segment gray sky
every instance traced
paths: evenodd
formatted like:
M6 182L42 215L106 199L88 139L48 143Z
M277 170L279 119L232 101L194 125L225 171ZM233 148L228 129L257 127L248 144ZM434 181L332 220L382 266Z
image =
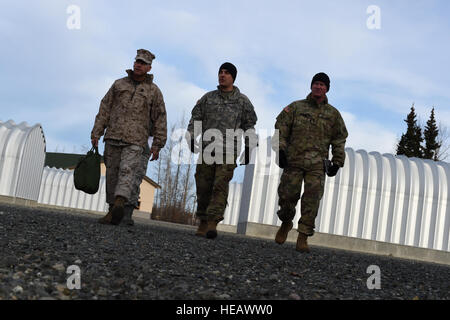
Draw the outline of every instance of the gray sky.
M423 125L428 120L431 108L435 107L437 121L450 127L449 18L450 1L436 1L371 1L357 0L331 1L193 1L63 1L14 1L0 0L0 36L2 45L0 71L0 120L42 124L46 138L48 151L81 152L81 147L90 145L90 134L100 101L115 79L125 76L125 69L131 68L137 49L145 48L157 55L151 72L163 93L170 123L175 123L184 113L188 119L196 101L205 93L216 88L218 67L227 60L237 65L238 73L235 85L250 98L257 112L259 130L272 130L277 114L292 101L305 98L310 91L310 82L315 73L324 71L332 78L328 101L341 112L349 130L348 147L393 154L397 140L406 128L404 120L413 102ZM69 11L72 4L80 11ZM379 8L379 15L373 10L371 6Z

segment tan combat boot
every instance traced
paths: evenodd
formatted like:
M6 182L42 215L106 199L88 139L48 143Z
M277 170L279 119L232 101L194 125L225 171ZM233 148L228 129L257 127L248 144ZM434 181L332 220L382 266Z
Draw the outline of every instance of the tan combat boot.
M195 235L198 236L205 237L208 229L208 225L206 220L200 220L200 223L198 227L197 231Z
M282 224L279 229L276 235L275 240L278 244L282 244L286 241L289 231L293 228L293 224L292 221L284 221L286 222L282 222Z
M208 222L207 220L207 227L206 238L211 239L215 239L217 236L217 231L216 229L218 222L213 220L209 220Z
M307 243L307 238L308 236L306 234L299 232L296 245L296 250L303 253L309 253L310 251L310 250Z
M120 224L121 220L123 219L124 213L124 205L126 202L126 198L125 198L121 196L117 196L115 200L114 205L112 211L112 215L111 224L116 225Z

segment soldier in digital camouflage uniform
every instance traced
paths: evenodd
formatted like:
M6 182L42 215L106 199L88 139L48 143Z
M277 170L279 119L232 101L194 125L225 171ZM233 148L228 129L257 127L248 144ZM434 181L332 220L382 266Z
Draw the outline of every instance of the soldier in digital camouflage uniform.
M324 73L318 73L313 78L311 84L311 92L306 99L293 102L285 108L278 116L276 120L275 129L279 129L279 167L284 168L278 190L280 208L277 214L282 223L276 235L275 241L280 244L284 243L293 225L292 221L295 215L295 208L300 197L301 187L304 182L304 192L301 199L301 217L298 224L298 236L296 250L302 252L309 252L307 237L314 235L315 221L321 199L323 195L325 178L324 161L328 159L330 145L332 153L331 165L327 174L332 177L337 173L338 169L344 166L345 156L345 144L348 133L344 122L338 110L328 103L326 94L330 87L329 77Z
M139 166L144 147L147 143L150 134L151 124L153 124L153 142L150 149L151 161L158 159L160 150L165 145L167 133L167 125L165 105L161 91L153 81L153 75L147 74L151 69L152 62L155 57L150 51L139 49L134 63L133 70L127 70L128 76L115 81L101 102L99 111L96 117L94 126L91 133L91 142L96 147L101 136L105 133L104 139L105 143L104 156L106 168L106 200L109 205L109 210L106 216L100 219L100 223L110 223L116 225L120 223L124 214L124 206L131 197L136 170Z
M201 150L196 168L195 178L197 191L197 216L200 222L196 235L214 239L217 235L216 225L222 220L227 203L229 183L233 176L237 158L240 153L242 135L233 136L231 132L235 133L240 130L245 133L245 150L242 154L241 164L249 164L251 149L256 146L257 140L254 127L257 119L253 106L248 98L233 85L236 78L237 70L232 63L224 63L219 69L218 79L219 83L218 89L207 93L199 100L193 109L186 137L193 153ZM207 135L215 129L217 134L214 139L208 140ZM219 146L211 151L207 149L213 145ZM200 136L201 144L197 144L196 137ZM195 130L200 125L200 129Z

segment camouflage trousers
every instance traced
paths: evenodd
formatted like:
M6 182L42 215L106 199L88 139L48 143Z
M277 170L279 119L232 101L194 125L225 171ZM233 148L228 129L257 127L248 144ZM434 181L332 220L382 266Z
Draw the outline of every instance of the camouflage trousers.
M140 157L140 161L138 166L136 169L135 175L132 184L132 188L130 197L126 205L132 206L135 208L139 208L140 187L143 179L146 174L147 169L150 156L150 149L147 143L145 147L143 152Z
M135 183L137 172L141 164L143 149L141 146L133 145L116 145L106 142L104 152L104 160L106 168L106 202L112 207L116 196L121 196L129 200L131 200L132 193Z
M208 165L203 163L201 164L197 164L195 176L197 196L197 211L196 215L202 220L207 220L222 221L227 204L228 193L229 189L229 183L233 177L234 169L238 166L235 164L214 164Z
M322 163L310 167L308 170L297 168L285 168L278 188L279 202L280 209L277 213L280 221L291 221L294 219L296 212L295 208L300 198L300 194L303 182L304 184L304 191L301 200L301 217L298 223L298 232L311 236L314 234L315 222L321 200L323 196L324 188L325 176Z

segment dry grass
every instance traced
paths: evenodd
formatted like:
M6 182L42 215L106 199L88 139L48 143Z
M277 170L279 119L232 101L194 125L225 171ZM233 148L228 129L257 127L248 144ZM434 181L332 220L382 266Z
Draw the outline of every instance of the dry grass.
M182 224L193 225L197 225L196 219L194 214L190 212L186 212L186 211L180 208L175 207L171 207L159 208L155 206L152 210L152 214L151 217L153 220L157 220L176 223Z

